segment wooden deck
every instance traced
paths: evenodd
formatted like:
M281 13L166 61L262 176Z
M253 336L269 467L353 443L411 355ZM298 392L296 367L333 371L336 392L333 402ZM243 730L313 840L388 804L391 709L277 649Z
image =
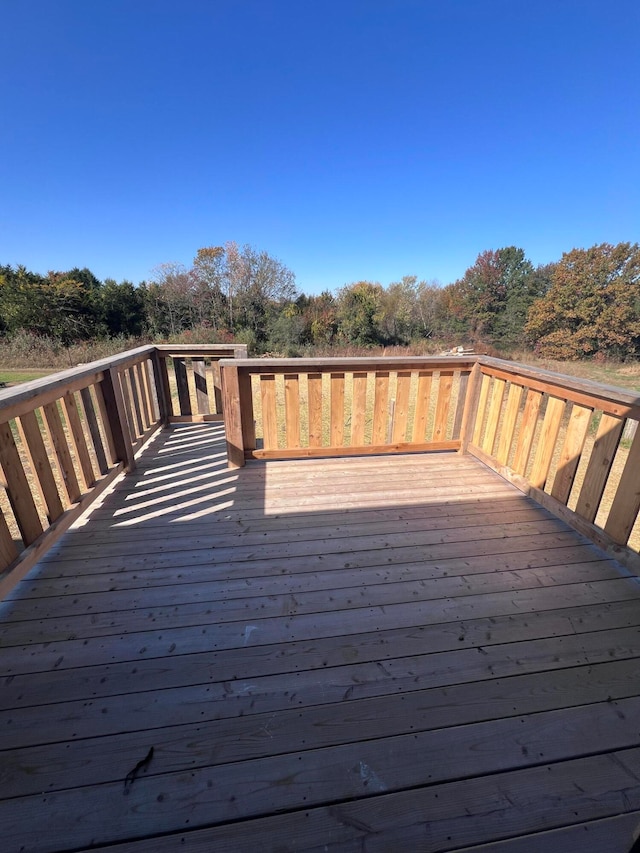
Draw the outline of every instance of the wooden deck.
M239 471L227 470L221 425L182 425L157 436L135 470L22 581L0 607L2 706L0 713L0 835L4 851L74 851L93 847L130 853L279 850L434 851L627 853L640 820L640 586L637 579L472 457L451 453L250 464Z

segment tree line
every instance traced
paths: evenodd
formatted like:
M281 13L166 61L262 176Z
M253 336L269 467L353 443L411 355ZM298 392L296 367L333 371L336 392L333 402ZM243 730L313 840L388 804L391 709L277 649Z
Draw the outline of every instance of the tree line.
M22 332L49 337L64 344L101 337L190 338L195 342L247 342L254 352L272 351L293 356L311 347L420 345L434 349L466 343L503 350L528 346L543 356L562 359L589 357L633 358L640 355L640 246L628 243L602 244L565 253L559 261L535 267L521 249L513 246L482 252L459 280L444 286L409 275L387 285L365 280L350 283L336 291L307 296L298 290L293 272L266 252L230 242L224 245L199 249L190 267L172 263L159 265L151 279L136 286L131 281L99 280L86 268L38 275L22 267L0 266L0 335L9 336Z

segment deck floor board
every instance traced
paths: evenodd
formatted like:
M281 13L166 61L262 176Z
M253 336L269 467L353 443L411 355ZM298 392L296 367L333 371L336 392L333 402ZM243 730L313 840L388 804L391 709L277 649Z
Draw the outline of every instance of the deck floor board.
M122 853L227 850L398 850L532 853L553 842L595 852L599 839L608 838L611 853L627 853L640 817L640 754L637 723L640 712L640 584L637 578L476 460L456 453L251 463L239 471L227 470L221 425L179 425L159 435L144 452L134 473L120 481L0 603L0 831L6 849L58 853L92 848Z

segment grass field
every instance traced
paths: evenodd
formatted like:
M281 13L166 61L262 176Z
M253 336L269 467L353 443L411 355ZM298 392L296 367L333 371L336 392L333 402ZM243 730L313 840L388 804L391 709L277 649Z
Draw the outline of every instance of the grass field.
M32 370L16 369L4 369L0 368L0 384L4 384L8 386L12 386L24 382L40 378L54 372L52 369L36 369Z

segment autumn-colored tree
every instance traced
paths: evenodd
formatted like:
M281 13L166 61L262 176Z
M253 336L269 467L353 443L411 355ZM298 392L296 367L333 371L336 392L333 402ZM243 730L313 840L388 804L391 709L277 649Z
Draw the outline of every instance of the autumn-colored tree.
M564 254L554 270L550 289L546 295L533 304L529 312L525 331L528 342L543 356L564 359L599 356L626 358L640 355L640 248L639 244L621 243L614 245L604 243L587 249L576 249Z

